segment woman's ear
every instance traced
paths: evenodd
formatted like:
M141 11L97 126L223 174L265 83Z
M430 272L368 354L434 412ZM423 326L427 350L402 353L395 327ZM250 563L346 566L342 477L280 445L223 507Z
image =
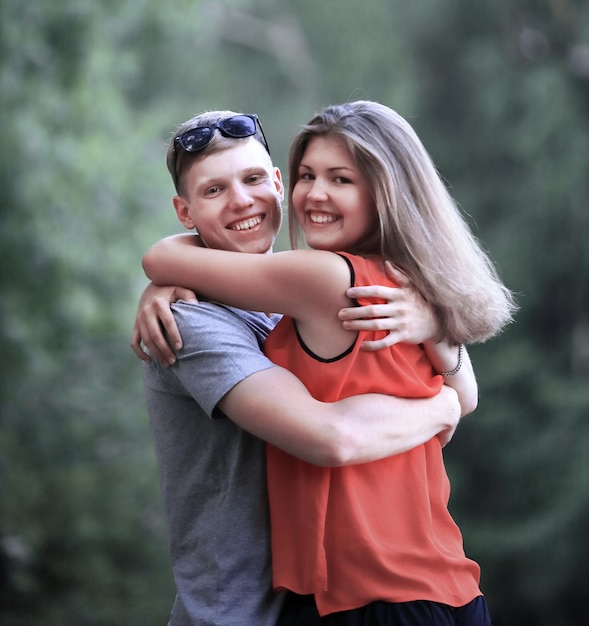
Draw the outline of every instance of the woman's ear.
M177 195L172 198L174 207L176 211L177 216L179 220L187 229L192 230L196 228L195 224L190 214L189 210L189 206L186 200L181 196Z

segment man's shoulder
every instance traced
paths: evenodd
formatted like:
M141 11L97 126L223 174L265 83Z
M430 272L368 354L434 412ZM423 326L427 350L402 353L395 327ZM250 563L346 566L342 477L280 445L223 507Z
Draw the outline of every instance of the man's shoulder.
M273 315L269 316L260 312L242 310L215 302L205 301L194 303L183 301L179 301L172 305L172 310L177 324L181 333L188 331L200 334L207 332L226 332L230 330L240 332L247 330L255 334L258 339L264 340L268 334L274 327L281 316Z
M144 378L147 390L156 395L164 390L166 394L166 402L170 402L171 394L192 397L210 417L222 397L237 384L252 374L271 367L272 363L263 353L264 342L274 323L263 314L244 311L209 302L193 303L179 301L173 305L173 311L182 339L182 348L176 352L176 364L170 368L164 368L154 360L144 368Z

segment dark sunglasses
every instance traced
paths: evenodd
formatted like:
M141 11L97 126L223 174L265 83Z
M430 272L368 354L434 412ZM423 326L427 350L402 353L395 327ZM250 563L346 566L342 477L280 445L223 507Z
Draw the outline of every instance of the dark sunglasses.
M217 128L224 136L234 138L245 138L255 135L259 128L266 151L270 154L270 150L261 125L256 114L239 114L209 125L199 126L189 129L178 136L174 139L173 162L173 168L177 179L177 152L178 146L188 153L193 153L203 149L213 139L214 132Z

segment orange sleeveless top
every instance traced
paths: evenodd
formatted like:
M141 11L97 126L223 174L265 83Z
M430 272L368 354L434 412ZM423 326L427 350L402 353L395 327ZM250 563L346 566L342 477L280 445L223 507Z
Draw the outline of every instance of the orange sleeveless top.
M267 445L267 471L272 533L273 582L276 590L288 589L299 594L314 594L321 615L360 607L374 601L405 602L415 600L429 600L462 607L481 593L478 586L480 572L477 564L465 556L460 532L447 508L450 491L439 440L435 438L408 452L374 462L335 468L318 467L298 459L272 446ZM409 398L431 397L441 389L443 378L435 374L421 346L403 343L375 353L359 350L362 340L377 338L384 333L362 331L351 350L338 358L326 361L316 357L300 342L293 319L284 317L270 334L264 347L267 356L299 377L315 398L329 402L362 393L374 392ZM384 284L395 286L383 273L380 263L342 252L350 267L353 285Z

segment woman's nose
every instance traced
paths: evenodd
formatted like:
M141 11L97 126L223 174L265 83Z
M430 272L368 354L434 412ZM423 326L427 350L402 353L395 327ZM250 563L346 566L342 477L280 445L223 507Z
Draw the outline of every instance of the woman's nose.
M312 182L312 183L308 191L308 196L312 199L323 199L327 196L326 188L324 182L317 178Z

